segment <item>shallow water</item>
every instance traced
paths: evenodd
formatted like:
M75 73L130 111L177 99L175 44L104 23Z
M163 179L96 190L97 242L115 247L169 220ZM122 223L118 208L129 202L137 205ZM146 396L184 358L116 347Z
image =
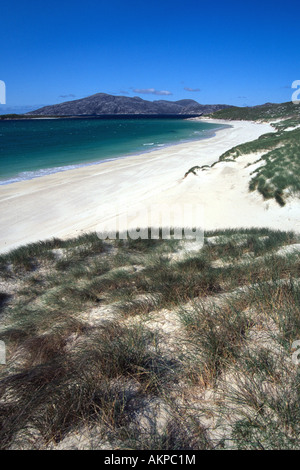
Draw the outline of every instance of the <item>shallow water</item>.
M169 145L210 137L218 129L225 126L203 122L180 119L79 119L53 119L0 121L0 185L33 178L47 174L105 161L128 155L144 153L147 159L147 152Z

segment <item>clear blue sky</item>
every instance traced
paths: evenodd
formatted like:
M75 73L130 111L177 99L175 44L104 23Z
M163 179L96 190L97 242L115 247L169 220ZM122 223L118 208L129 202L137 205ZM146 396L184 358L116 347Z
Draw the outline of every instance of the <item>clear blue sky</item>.
M202 103L225 103L237 105L249 105L260 104L268 101L279 102L291 100L291 83L300 78L299 55L299 1L279 2L260 0L244 1L160 0L101 0L69 1L11 0L0 3L0 43L1 47L0 80L6 81L7 93L7 105L52 104L72 99L77 99L99 92L140 96L148 100L192 98Z

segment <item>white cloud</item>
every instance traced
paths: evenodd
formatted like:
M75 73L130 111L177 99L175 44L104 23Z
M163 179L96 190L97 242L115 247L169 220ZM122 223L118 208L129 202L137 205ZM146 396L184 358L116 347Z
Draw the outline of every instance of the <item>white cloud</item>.
M166 90L157 90L153 88L150 88L146 89L133 89L133 92L140 94L150 94L168 96L173 94L170 91Z
M60 95L59 98L70 98L68 97L72 98L77 96L74 94L66 94L64 95Z
M202 90L198 88L196 88L184 87L185 92L186 91L193 92L198 92Z

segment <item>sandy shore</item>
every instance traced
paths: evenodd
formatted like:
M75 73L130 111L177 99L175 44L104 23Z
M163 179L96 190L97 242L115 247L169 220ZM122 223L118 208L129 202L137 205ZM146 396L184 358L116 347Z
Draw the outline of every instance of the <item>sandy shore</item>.
M213 163L226 150L238 144L255 139L261 135L273 130L269 124L262 124L240 121L231 121L231 128L221 129L213 138L176 145L145 154L76 169L0 187L0 214L1 220L0 251L3 252L22 244L54 237L64 238L78 235L82 232L96 230L103 219L113 221L116 215L120 212L125 201L132 209L138 202L144 205L159 204L191 203L201 205L204 210L205 229L260 226L282 229L291 229L300 231L299 222L299 202L294 201L281 208L274 201L264 202L258 193L248 193L249 174L255 168L246 166L258 159L258 155L243 157L232 163L220 163L208 171L202 172L197 176L191 174L184 179L184 173L193 166ZM209 122L224 123L210 120Z

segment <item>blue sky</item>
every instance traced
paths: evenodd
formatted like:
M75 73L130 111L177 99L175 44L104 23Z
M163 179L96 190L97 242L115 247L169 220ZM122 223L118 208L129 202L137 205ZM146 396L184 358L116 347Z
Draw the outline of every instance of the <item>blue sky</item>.
M84 97L99 92L137 96L150 100L191 98L203 103L223 103L243 106L291 100L291 83L300 78L299 57L299 27L298 20L299 2L293 0L285 3L261 0L244 1L160 0L112 0L58 1L44 2L33 0L12 0L1 2L0 29L1 48L0 79L5 81L7 92L7 106L51 104Z

